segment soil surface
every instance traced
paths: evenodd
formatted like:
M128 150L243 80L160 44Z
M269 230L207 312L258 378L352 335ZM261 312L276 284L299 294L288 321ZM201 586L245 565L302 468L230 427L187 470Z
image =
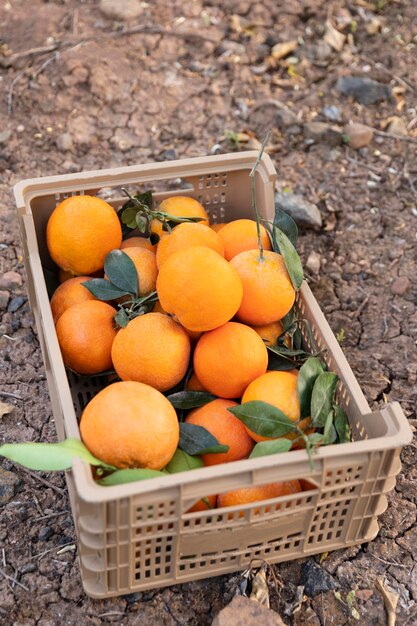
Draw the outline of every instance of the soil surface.
M40 346L26 294L21 246L12 191L13 184L24 178L171 159L256 147L270 128L269 151L277 167L280 189L289 189L319 206L323 227L301 231L299 245L310 283L373 409L398 400L414 426L417 373L416 347L417 329L416 297L417 150L417 8L414 0L368 1L268 0L108 2L61 0L4 0L0 9L0 193L1 221L0 276L1 280L0 369L1 410L0 441L52 441L56 440ZM239 576L226 576L105 601L90 600L81 589L73 524L63 475L30 473L3 459L0 470L0 622L6 626L98 625L113 622L124 624L208 625L234 594ZM398 594L397 625L417 624L417 494L416 443L402 451L402 470L381 520L380 534L371 544L331 553L322 559L321 567L330 574L343 602L330 589L306 600L291 616L291 605L295 605L303 560L276 566L283 587L279 596L272 592L271 603L288 624L387 624L387 617L377 579ZM372 78L385 86L380 102L363 104L336 89L337 80L349 76ZM353 148L344 125L352 120L378 130L362 147ZM353 589L357 621L345 597ZM285 54L276 44L295 41ZM332 128L311 126L312 121L328 124Z

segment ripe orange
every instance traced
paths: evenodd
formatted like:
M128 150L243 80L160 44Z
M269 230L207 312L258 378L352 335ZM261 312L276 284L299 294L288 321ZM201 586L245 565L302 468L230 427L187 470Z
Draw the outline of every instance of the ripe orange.
M156 279L158 274L158 270L156 264L156 257L154 253L148 249L137 247L128 247L122 251L133 261L138 275L139 289L139 295L143 296L156 289ZM129 298L129 296L125 296L117 300L121 302Z
M204 511L210 510L216 508L216 503L217 495L211 495L197 501L191 508L186 511L188 513Z
M239 219L226 224L220 229L219 236L222 240L224 245L224 255L227 260L230 260L238 254L244 251L251 250L258 250L258 245L257 226L255 220L245 219ZM261 240L264 251L269 251L272 249L270 239L268 233L262 225L260 226L261 234Z
M162 201L159 207L160 211L179 217L199 217L203 218L201 224L209 225L208 216L203 206L196 199L186 196L172 196ZM159 220L153 220L151 224L151 232L160 235L163 233L162 224Z
M81 275L91 274L103 268L106 255L112 250L120 247L122 240L122 232L120 222L114 209L102 199L86 195L80 196L68 197L54 209L48 221L46 232L48 250L52 258L60 268Z
M61 284L55 291L51 299L50 304L54 321L56 323L63 312L72 306L88 300L97 300L82 283L87 281L92 277L88 276L70 278Z
M245 391L242 397L242 404L251 401L262 401L270 404L281 410L291 421L296 422L300 417L300 407L297 392L297 386L298 370L292 370L290 371L272 371L268 372L251 382ZM251 431L247 428L248 433L256 442L263 441L268 439ZM290 439L293 437L285 437Z
M252 326L253 330L255 330L264 341L266 346L273 346L277 344L278 338L283 334L284 328L282 323L280 320L261 326Z
M190 330L183 327L184 329L187 333L190 338L192 345L193 345L197 342L200 337L202 333L200 332L194 331L190 331ZM152 310L152 312L157 312L162 313L166 315L169 315L162 307L159 301L159 299L155 304ZM179 323L177 319L173 320Z
M241 279L243 287L243 296L241 305L237 313L237 318L241 321L250 325L257 326L268 324L282 318L289 312L295 301L295 291L286 269L282 255L269 251L264 252L264 259L260 261L258 249L241 252L229 262L237 271Z
M251 327L235 322L228 322L222 326L202 335L197 344L194 354L194 369L203 386L210 392L223 398L240 398L249 383L266 372L268 363L268 355L266 347L259 335Z
M222 241L214 231L206 225L199 223L182 223L175 227L171 233L161 238L158 244L156 258L159 269L169 256L178 250L185 249L190 247L199 246L209 247L217 252L224 257L224 249Z
M228 507L247 504L260 501L301 492L302 490L299 480L290 480L292 481L278 482L265 485L252 487L241 488L217 495L217 507ZM267 513L271 507L267 506L266 511ZM274 508L279 508L279 506L270 505ZM241 516L244 516L242 511Z
M64 311L57 321L56 328L57 335L63 358L65 364L77 373L85 375L92 375L112 368L111 350L113 342L117 334L113 319L116 312L114 308L108 304L97 300L87 300L71 307Z
M88 404L81 417L80 430L83 442L94 456L103 461L118 468L143 468L160 470L170 461L177 447L179 439L179 425L175 410L169 401L158 391L147 385L136 382L116 382L101 390Z
M248 434L242 422L226 409L237 405L237 403L232 401L219 398L210 402L203 406L192 410L185 419L185 422L203 427L211 433L217 440L220 444L229 446L229 450L224 453L214 453L200 455L204 463L207 466L236 461L248 457L253 447L254 443Z
M197 376L195 372L193 372L188 381L186 386L186 390L193 391L207 391L203 386Z
M122 242L120 249L124 250L131 247L138 247L147 249L152 252L156 253L157 246L152 244L148 239L144 237L135 236L127 239Z
M126 327L120 330L113 344L111 352L114 368L122 380L132 380L150 385L161 391L165 391L176 385L184 376L188 366L190 354L190 340L184 329L169 316L159 313L152 312L135 318L128 323Z
M185 328L194 331L208 331L224 324L234 316L240 305L242 297L242 285L238 274L227 261L216 252L207 247L198 246L176 251L165 262L161 268L157 280L157 290L160 302L164 310L174 315Z

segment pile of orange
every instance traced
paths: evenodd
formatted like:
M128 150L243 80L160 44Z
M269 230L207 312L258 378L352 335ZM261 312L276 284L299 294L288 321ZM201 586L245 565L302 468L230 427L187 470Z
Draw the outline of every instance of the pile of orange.
M218 398L189 412L185 419L187 423L203 427L229 449L226 453L208 453L201 456L204 465L214 465L248 458L256 442L262 440L228 410L240 402L262 400L280 408L293 422L300 419L300 411L296 388L297 372L268 371L267 345L274 345L284 329L281 320L294 305L295 292L281 255L272 251L268 232L261 226L262 256L259 250L256 221L244 219L210 227L208 216L203 206L193 198L178 196L165 199L158 209L172 216L198 217L201 221L180 223L166 232L159 220L153 220L150 230L160 236L157 246L134 231L132 237L123 241L119 220L113 208L101 199L88 196L76 196L66 199L53 211L47 226L47 242L50 255L58 266L63 280L51 299L51 308L64 363L78 374L91 375L114 369L121 381L110 384L97 394L84 410L80 426L83 441L93 454L107 464L120 468L140 467L161 470L168 464L178 446L179 430L177 413L166 397L168 390L189 389L208 391ZM94 275L102 276L106 254L119 248L131 258L137 271L140 297L156 290L158 301L153 310L130 320L123 329L113 319L126 298L110 302L99 301L82 285ZM225 507L271 498L302 490L298 481L275 483L254 488L243 488L218 495L217 506ZM215 506L216 496L207 496L191 509L198 510Z

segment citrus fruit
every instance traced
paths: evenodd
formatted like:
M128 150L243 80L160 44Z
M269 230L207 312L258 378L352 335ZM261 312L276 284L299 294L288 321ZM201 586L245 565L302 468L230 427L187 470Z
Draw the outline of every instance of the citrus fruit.
M185 330L169 316L159 313L152 312L135 318L128 323L126 327L119 331L113 344L111 353L115 370L122 380L130 380L144 383L152 386L161 391L165 391L176 385L184 376L188 366L190 354L190 340Z
M290 480L292 481L278 482L265 485L252 487L247 487L234 490L221 494L217 495L217 507L228 507L242 505L292 494L301 492L302 490L299 480ZM270 511L270 507L266 507L266 512ZM274 508L279 508L279 506L270 505ZM243 516L243 512L240 514Z
M217 223L215 224L211 224L210 227L213 230L217 233L227 224L223 223Z
M240 398L249 383L266 372L268 363L268 355L266 346L257 333L251 328L243 324L235 322L228 322L222 326L203 334L197 344L194 354L194 370L202 385L210 392L223 398Z
M88 300L70 307L64 311L57 321L56 328L57 335L63 358L65 364L77 373L85 375L92 375L112 368L111 350L113 341L117 335L113 319L116 312L114 308L108 304L97 300Z
M224 245L224 255L227 260L230 260L238 254L244 251L251 250L257 250L259 255L258 243L257 226L255 220L245 219L239 219L226 224L219 230L219 236L222 240ZM266 251L271 251L271 243L268 233L264 227L260 225L262 247Z
M242 422L227 410L231 407L238 406L236 402L219 398L212 401L201 407L191 410L184 422L203 427L211 433L217 440L220 444L229 446L229 450L224 453L220 453L202 454L201 456L205 465L207 466L230 462L242 459L248 457L253 447L254 443L248 434Z
M182 223L175 227L171 233L161 238L158 244L156 258L159 269L169 256L178 250L184 249L195 246L201 246L208 247L216 251L222 256L224 256L224 250L222 241L217 234L209 226L199 223Z
M175 410L169 401L157 390L147 385L137 382L130 381L113 383L99 392L87 405L81 416L80 429L82 440L91 453L99 459L118 468L143 468L160 470L170 461L177 447L179 439L179 425Z
M192 345L193 345L197 342L200 337L202 333L197 331L190 331L190 330L183 327L187 333L190 338ZM158 312L162 313L166 315L169 315L162 307L159 301L157 301L154 306L152 310L152 312ZM175 321L179 322L175 318Z
M282 322L279 320L262 326L252 326L253 330L257 332L267 346L276 346L278 338L283 334L284 328Z
M208 216L203 206L196 199L186 196L173 196L163 200L159 206L159 210L165 213L178 217L198 217L202 218L201 224L209 225ZM151 224L151 232L160 235L163 233L161 221L154 219Z
M137 272L139 287L139 295L142 296L147 294L150 292L155 290L158 271L156 264L156 257L154 253L148 249L137 247L128 247L122 251L132 260ZM118 301L122 302L129 298L129 296L123 296Z
M106 255L112 250L120 247L122 240L122 232L120 222L114 209L102 199L86 195L78 196L68 197L56 207L49 218L46 231L47 245L51 257L60 268L81 275L91 274L103 268Z
M144 248L149 250L152 252L156 253L157 246L152 244L148 239L144 237L134 236L122 241L120 249L125 250L126 248L135 247Z
M266 373L254 380L249 384L242 397L242 404L251 401L263 401L276 407L282 411L291 421L296 422L300 417L300 407L297 392L297 386L298 370L292 370L290 371L271 371ZM268 439L251 431L246 427L251 437L256 441L264 441Z
M193 391L206 391L206 390L201 383L201 382L198 378L195 372L193 372L188 381L186 386L186 390Z
M157 291L161 305L165 311L176 316L179 322L186 328L193 331L206 331L211 330L228 322L236 313L240 305L242 297L242 285L238 274L230 264L216 252L207 247L197 246L177 251L171 255L165 262L161 268L157 280Z
M191 508L186 511L188 513L204 511L210 510L216 508L216 503L217 495L211 495L197 501Z
M243 296L241 305L237 313L237 318L241 321L253 326L265 325L282 318L289 312L295 301L295 290L290 280L282 255L269 251L265 251L263 260L260 259L258 250L248 250L240 253L229 262L237 271L241 279L243 287Z
M97 300L82 283L90 280L91 276L82 276L70 278L63 282L55 291L50 302L54 322L56 323L62 313L70 307L88 300Z

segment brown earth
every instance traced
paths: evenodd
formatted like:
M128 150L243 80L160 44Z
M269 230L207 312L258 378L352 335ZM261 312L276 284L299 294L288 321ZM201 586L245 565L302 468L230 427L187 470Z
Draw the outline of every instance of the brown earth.
M38 338L26 298L21 247L11 188L22 178L205 154L236 148L224 131L253 133L259 141L271 127L272 156L277 167L281 187L288 187L319 206L324 222L322 229L301 232L300 248L304 262L313 250L320 256L320 273L308 272L311 285L343 347L373 409L398 399L410 419L416 400L416 343L417 328L415 266L417 202L416 134L417 122L416 6L414 0L330 2L311 0L264 1L232 0L129 2L139 13L131 20L107 17L93 0L78 1L5 0L0 11L0 184L1 218L0 273L17 272L2 289L3 310L0 327L0 391L19 395L24 401L1 397L15 409L0 419L0 441L54 441L55 435ZM17 494L0 509L0 622L6 626L52 626L56 624L165 624L208 625L233 594L238 577L228 576L107 601L92 601L82 592L75 548L59 554L59 548L76 540L63 475L43 475L54 488L3 459L2 469L11 471ZM386 613L375 579L383 577L399 597L397 624L417 624L416 489L415 442L402 452L403 467L377 538L371 544L332 553L321 564L333 576L343 597L355 589L359 623L331 591L307 600L293 617L283 612L295 600L302 561L275 567L284 585L280 598L272 595L272 604L289 624L386 624ZM335 91L337 78L350 75L366 76L391 86L393 97L377 104L361 105ZM360 149L341 143L340 132L351 119L391 135L375 134L371 143ZM327 17L342 28L345 17L347 38L341 51L323 44L323 27ZM328 131L316 142L307 141L318 129L301 126L314 120L326 122L322 108L337 106L336 132ZM298 48L272 67L268 60L273 44L298 38ZM287 129L276 118L284 103L297 117ZM148 25L159 32L127 34L122 29ZM12 55L45 46L49 49L20 57ZM408 140L392 137L408 125Z

